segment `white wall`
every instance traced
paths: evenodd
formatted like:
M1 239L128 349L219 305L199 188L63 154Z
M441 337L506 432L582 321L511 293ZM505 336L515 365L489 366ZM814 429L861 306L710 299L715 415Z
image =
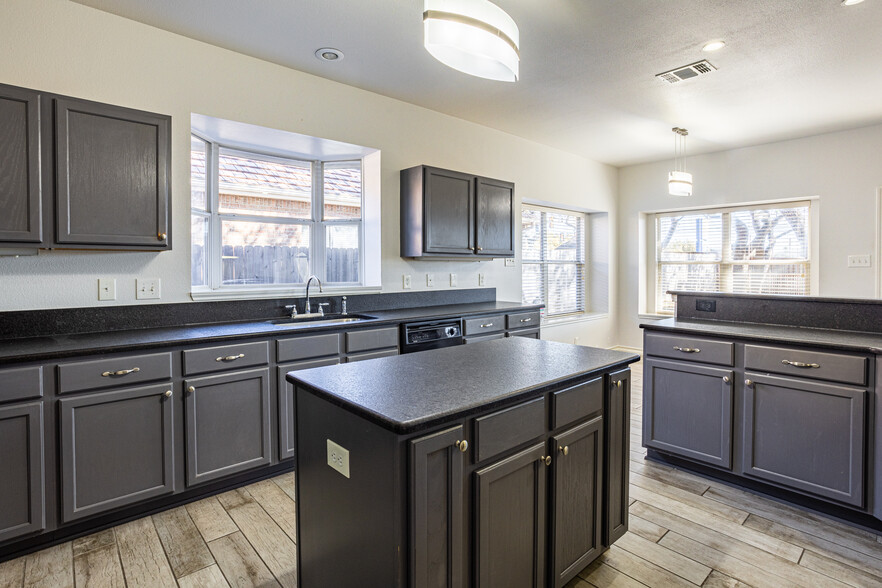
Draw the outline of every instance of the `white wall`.
M488 286L497 287L499 300L520 300L520 269L504 267L502 260L474 263L404 261L398 256L399 170L423 163L514 181L518 198L552 201L611 213L610 222L615 227L616 169L522 139L392 99L231 52L63 0L4 0L0 5L0 37L3 41L0 82L172 115L172 202L174 251L159 253L42 252L38 257L0 258L0 311L97 305L97 276L117 278L117 301L108 304L135 304L134 281L137 276L161 278L163 302L189 302L189 121L191 112L377 148L382 151L383 291L401 290L401 273L413 273L414 289L425 288L425 272L435 272L436 289L448 287L447 273L456 271L460 288L477 287L477 272L485 272ZM545 337L571 341L575 330L583 344L612 345L614 315L605 319L545 330ZM615 236L611 230L610 255L616 259ZM611 279L611 300L616 300L614 269Z
M619 213L618 236L619 253L618 344L637 347L641 345L638 314L640 287L638 218L641 212L693 206L721 205L788 198L819 196L820 258L813 271L819 271L819 295L829 297L876 297L876 278L880 268L876 253L877 193L882 184L882 129L881 125L687 158L686 167L694 176L694 195L686 199L667 195L667 174L672 165L671 161L625 167L619 170ZM874 254L872 268L846 268L847 256L852 254Z

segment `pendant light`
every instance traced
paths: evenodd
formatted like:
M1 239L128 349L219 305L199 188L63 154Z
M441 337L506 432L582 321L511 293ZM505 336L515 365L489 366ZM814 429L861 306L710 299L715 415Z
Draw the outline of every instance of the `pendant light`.
M675 127L671 130L675 133L674 154L674 170L669 173L668 187L670 195L679 196L691 196L693 191L692 174L685 171L685 138L689 132L683 128Z
M493 80L515 82L519 75L519 33L516 23L506 12L488 0L425 0L424 21L424 44L429 53L439 61L452 68L471 75Z

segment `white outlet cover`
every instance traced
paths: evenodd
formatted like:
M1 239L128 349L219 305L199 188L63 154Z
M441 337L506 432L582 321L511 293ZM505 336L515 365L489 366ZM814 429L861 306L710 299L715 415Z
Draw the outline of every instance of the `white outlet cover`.
M98 278L98 300L116 300L116 280L112 278Z
M485 278L483 273L479 273L478 276L478 285L480 286L484 286L485 284Z
M434 287L434 274L430 273L426 273L426 283L427 287Z
M406 274L402 276L403 282L403 288L405 289L409 289L412 287L411 280L411 275L407 274Z
M331 440L327 438L327 462L329 466L347 478L350 478L350 470L349 451Z
M515 260L512 258L505 258L504 263L505 267L514 267L515 265Z
M457 274L455 273L450 273L450 287L457 287Z

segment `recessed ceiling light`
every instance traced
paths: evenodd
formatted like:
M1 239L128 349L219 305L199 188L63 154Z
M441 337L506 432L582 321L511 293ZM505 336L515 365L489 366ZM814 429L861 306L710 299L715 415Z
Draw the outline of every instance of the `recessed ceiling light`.
M337 49L331 48L321 48L315 51L315 56L319 59L325 61L338 61L343 60L344 56L343 52Z
M841 4L841 5L846 6L850 6L858 4L864 1L862 0L843 0Z
M716 41L711 41L707 43L702 47L702 51L711 52L719 50L723 48L727 44L721 40L714 40Z

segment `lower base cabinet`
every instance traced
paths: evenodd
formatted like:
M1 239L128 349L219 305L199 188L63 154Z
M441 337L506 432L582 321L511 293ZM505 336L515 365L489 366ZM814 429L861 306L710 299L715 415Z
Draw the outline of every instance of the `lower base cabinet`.
M623 370L609 375L605 382L604 413L605 417L604 440L606 455L604 474L606 495L603 502L607 505L604 512L603 535L603 544L610 545L626 533L628 529L629 505L630 439L631 416L630 411L631 385L630 370Z
M45 526L45 506L43 440L43 402L0 407L0 494L0 541L11 539L42 530Z

